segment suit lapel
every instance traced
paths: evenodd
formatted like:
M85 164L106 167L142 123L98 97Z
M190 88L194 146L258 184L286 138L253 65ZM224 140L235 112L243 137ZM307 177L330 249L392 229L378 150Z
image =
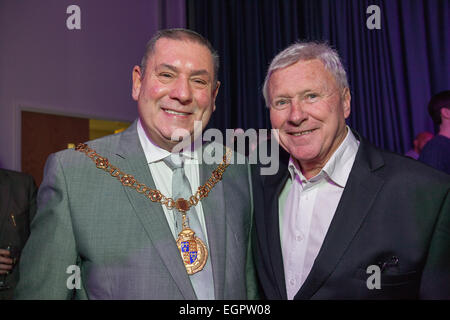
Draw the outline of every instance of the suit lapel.
M226 265L225 261L226 257L226 207L223 183L220 182L216 184L207 197L202 200L202 206L206 224L209 247L209 251L212 267L214 283L215 299L224 299L224 292L225 270ZM204 163L199 166L199 171L200 185L203 185L209 178L213 170L217 168L218 164L208 164ZM215 150L212 147L212 156ZM209 144L206 148L210 146Z
M372 173L384 164L380 154L375 149L360 138L361 143L353 167L341 198L319 253L305 282L295 297L295 299L310 299L330 275L333 271L359 229L382 186L384 181Z
M181 259L178 249L169 227L163 210L161 204L151 201L143 195L128 187L123 187L133 207L136 214L140 220L150 239L181 292L185 299L197 299ZM155 185L137 134L136 122L122 135L116 159L118 167L123 171L134 176L140 183L144 183L150 188L155 189Z
M276 285L279 292L280 299L287 299L283 260L281 247L279 221L279 211L278 198L289 176L288 166L289 154L280 148L280 166L278 172L274 175L262 176L264 189L264 208L269 208L263 212L265 212L264 223L260 224L260 228L265 234L260 235L260 237L266 237L262 243L268 244L268 258L271 263L273 276L276 280Z

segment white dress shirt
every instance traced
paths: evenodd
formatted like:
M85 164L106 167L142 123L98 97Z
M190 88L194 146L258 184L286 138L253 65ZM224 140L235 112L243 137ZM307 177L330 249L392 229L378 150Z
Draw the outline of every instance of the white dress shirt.
M343 192L358 150L359 142L347 126L347 136L319 173L311 179L307 180L297 166L297 163L291 156L288 167L291 177L286 184L280 196L280 231L286 286L288 299L293 299L305 281L310 272L321 247Z
M172 197L172 177L173 173L171 169L164 163L163 159L170 155L170 152L158 146L148 138L140 121L138 119L137 130L140 142L145 154L150 171L156 187L161 193L167 197ZM188 150L183 150L182 154L186 156L184 166L185 174L189 181L192 189L192 195L196 192L199 186L199 167L198 162L199 156L197 150L192 151ZM175 239L179 238L175 228L175 223L173 214L181 214L174 209L170 210L165 206L161 205L165 214L169 227ZM209 248L206 226L201 201L195 206L195 207L203 233L206 239L202 239Z

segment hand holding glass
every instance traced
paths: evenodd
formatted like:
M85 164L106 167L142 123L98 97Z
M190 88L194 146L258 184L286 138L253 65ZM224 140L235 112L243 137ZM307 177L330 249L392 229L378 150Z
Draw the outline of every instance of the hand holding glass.
M13 252L13 248L10 244L6 248L2 249L0 249L0 290L5 290L10 288L10 287L7 283L7 275L11 272L14 267L16 260L14 257Z

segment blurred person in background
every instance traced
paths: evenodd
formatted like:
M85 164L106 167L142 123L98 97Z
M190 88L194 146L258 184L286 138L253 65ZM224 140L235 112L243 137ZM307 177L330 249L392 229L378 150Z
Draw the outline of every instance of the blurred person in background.
M416 135L416 136L413 142L413 148L409 150L409 151L405 153L405 156L407 156L417 160L423 148L427 143L427 142L433 138L433 134L427 131L423 131Z
M432 139L431 139L423 149L420 155L419 160L437 169L450 174L450 89L439 93L432 97L428 106L428 111L435 125L439 127L439 133Z
M21 251L25 244L30 233L30 223L34 216L36 211L36 196L37 188L33 179L30 175L10 170L0 169L0 300L12 298L14 290L19 278L18 268L16 266L19 259Z

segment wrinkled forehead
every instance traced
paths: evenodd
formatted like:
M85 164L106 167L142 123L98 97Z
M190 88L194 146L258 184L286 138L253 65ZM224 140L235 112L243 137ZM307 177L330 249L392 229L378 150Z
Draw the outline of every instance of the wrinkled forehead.
M148 58L147 64L151 62L155 62L159 63L163 61L167 62L180 60L189 61L195 64L197 68L207 69L213 77L214 75L213 57L208 47L197 41L187 38L177 39L165 38L161 38L156 41L155 46Z
M333 74L325 68L324 63L318 59L312 59L306 60L302 59L292 64L276 69L272 71L268 82L269 88L269 92L271 92L275 89L281 89L284 87L300 87L304 88L321 86L322 87L333 88L338 87L338 83Z

